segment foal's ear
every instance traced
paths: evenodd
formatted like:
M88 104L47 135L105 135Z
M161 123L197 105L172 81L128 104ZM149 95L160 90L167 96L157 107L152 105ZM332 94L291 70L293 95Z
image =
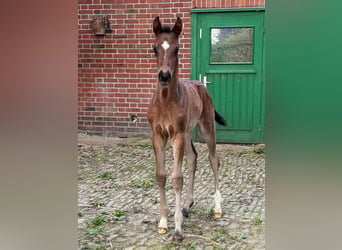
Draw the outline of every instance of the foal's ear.
M159 18L159 16L158 16L154 19L153 26L153 30L156 36L158 36L161 32L161 24Z
M182 29L182 19L181 21L180 17L179 18L178 16L175 24L173 28L172 27L172 32L176 34L178 37L181 33Z

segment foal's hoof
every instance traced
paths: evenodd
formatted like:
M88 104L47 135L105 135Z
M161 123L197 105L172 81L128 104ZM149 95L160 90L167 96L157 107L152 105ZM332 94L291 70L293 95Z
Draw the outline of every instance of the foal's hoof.
M214 218L218 219L222 217L222 213L216 212L214 214Z
M182 242L183 238L181 234L181 232L180 234L177 230L174 234L172 240L173 238L173 242L177 243Z
M158 234L164 234L168 231L167 230L166 228L158 228L158 231L157 229Z
M190 203L189 208L184 207L182 210L182 213L184 217L188 218L189 217L190 209L193 205L194 203L195 202L191 202L191 205Z
M189 209L187 209L183 208L182 211L183 216L187 218L189 217Z

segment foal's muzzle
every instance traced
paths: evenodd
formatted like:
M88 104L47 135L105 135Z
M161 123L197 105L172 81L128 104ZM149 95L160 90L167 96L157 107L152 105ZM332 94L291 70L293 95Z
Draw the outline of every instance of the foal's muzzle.
M160 71L158 75L158 78L161 85L167 85L171 78L171 74L168 70L167 72Z

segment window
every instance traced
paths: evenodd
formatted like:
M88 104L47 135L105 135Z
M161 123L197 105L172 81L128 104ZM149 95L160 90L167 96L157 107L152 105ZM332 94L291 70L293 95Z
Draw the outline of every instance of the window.
M211 48L210 63L252 63L253 53L253 27L229 27L227 28L211 28Z

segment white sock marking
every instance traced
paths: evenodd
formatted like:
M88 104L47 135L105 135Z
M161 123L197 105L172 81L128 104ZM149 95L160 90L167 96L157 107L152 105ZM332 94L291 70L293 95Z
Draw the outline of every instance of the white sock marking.
M222 200L223 200L221 195L219 191L220 190L216 190L215 195L214 193L214 197L215 205L214 212L222 213L221 206Z
M167 218L163 217L161 217L159 224L158 228L159 226L159 228L163 228L167 229L168 228L167 225Z

